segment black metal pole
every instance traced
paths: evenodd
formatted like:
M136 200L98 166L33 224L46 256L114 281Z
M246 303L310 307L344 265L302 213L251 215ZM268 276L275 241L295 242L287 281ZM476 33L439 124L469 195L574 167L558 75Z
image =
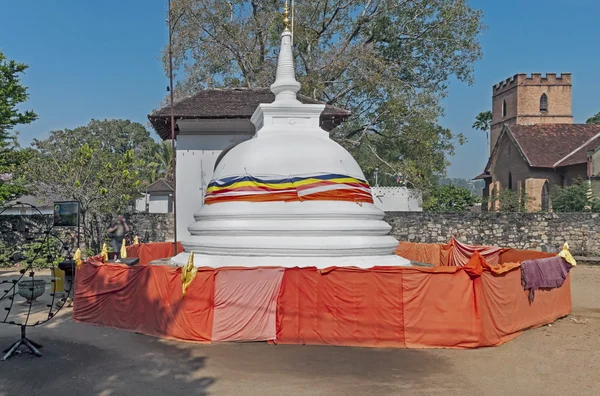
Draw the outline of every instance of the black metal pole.
M173 179L172 183L173 191L173 219L174 228L173 233L174 237L173 256L177 255L177 217L176 172L176 163L175 140L175 126L173 102L173 72L172 49L172 34L173 28L172 23L171 0L168 0L168 11L169 45L169 49L168 53L169 57L169 68L170 90L170 111L172 155L172 171Z

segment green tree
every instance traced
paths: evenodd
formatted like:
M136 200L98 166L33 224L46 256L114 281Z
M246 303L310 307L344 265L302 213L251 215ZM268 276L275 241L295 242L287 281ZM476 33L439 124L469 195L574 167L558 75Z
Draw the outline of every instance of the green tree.
M151 183L161 178L165 178L172 181L173 167L173 149L171 140L166 140L158 144L151 161L148 165L151 171L150 180Z
M439 212L464 212L469 210L469 208L479 202L479 198L466 188L453 186L454 185L445 185L443 186L437 186L430 191L424 201L423 209L426 211Z
M589 124L600 124L600 112L594 115L586 120L586 123Z
M490 137L489 135L491 130L492 122L492 111L486 111L478 114L476 117L475 121L472 126L473 129L484 131L486 134L486 139L488 150L491 150L490 145Z
M449 81L453 79L468 83L473 83L473 64L482 56L478 38L483 28L481 12L470 8L465 0L426 0L410 1L384 0L325 0L297 2L294 25L294 51L298 79L302 84L302 94L352 111L352 117L331 135L352 152L369 174L377 165L383 173L402 174L414 185L424 188L433 183L431 174L444 174L455 144L464 142L464 138L437 124L443 112L441 101L447 93ZM175 69L184 71L174 93L179 97L186 96L206 87L267 87L273 82L282 27L281 2L248 0L223 1L219 0L174 0L172 10L174 25L173 50Z
M15 126L30 123L37 119L37 115L31 110L22 111L18 108L19 104L23 103L28 99L27 88L21 84L19 75L25 72L28 66L6 58L4 54L0 51L0 205L24 193L25 191L22 179L15 176L15 172L28 158L28 152L20 149L17 143L16 135L13 131Z
M24 177L33 193L50 201L59 198L79 201L82 212L81 216L86 247L98 252L108 224L114 214L124 212L139 195L144 181L150 173L147 160L155 155L156 144L150 137L148 132L142 125L123 120L92 121L87 125L79 128L52 131L47 139L33 141L34 155L23 170Z
M556 212L583 212L587 211L600 212L600 201L591 195L589 189L589 185L587 181L580 179L575 181L572 185L564 187L554 187L551 193L552 210Z

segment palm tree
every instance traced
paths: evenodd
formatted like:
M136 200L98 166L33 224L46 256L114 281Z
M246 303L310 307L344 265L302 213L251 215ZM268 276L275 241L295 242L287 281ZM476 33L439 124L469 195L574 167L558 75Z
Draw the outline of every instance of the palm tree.
M486 111L478 114L475 121L471 127L478 130L485 131L486 135L486 139L488 148L491 152L490 143L490 139L489 134L491 129L492 123L492 111ZM491 155L490 151L487 156Z
M150 177L151 179L150 181L151 183L161 178L165 178L168 179L172 178L173 152L171 142L170 140L165 140L158 145L157 150L154 154L152 163L148 164L151 169L152 169Z

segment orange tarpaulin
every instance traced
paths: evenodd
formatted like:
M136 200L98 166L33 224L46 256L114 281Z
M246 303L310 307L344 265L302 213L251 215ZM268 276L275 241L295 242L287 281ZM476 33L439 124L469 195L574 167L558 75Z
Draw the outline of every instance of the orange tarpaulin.
M432 264L438 266L445 266L450 265L451 244L414 243L406 242L401 242L395 250L395 254L412 261Z
M521 284L521 272L517 270L509 272L501 276L484 272L481 278L481 312L484 325L484 339L483 345L497 345L509 341L528 329L538 327L570 314L572 308L570 279L570 274L561 287L549 290L536 290L536 299L531 305L528 300L528 291L524 290Z
M215 303L212 337L212 341L259 341L274 340L276 335L276 311L277 299L284 272L284 268L246 268L242 269L226 269L218 271L215 280Z
M500 256L500 263L521 262L534 259L554 257L557 254L538 251L525 250L509 249L505 249Z
M84 263L76 273L75 300L73 315L75 321L138 332L152 336L175 339L201 341L211 341L214 301L214 270L199 271L187 292L186 296L182 299L181 286L181 269L164 266L128 266L121 264L103 264L95 258Z
M321 344L378 347L441 348L468 348L498 345L513 338L526 329L549 323L571 312L570 276L560 288L538 291L534 302L530 304L522 285L519 263L489 264L479 252L475 252L464 267L449 266L423 267L376 267L368 269L331 267L321 271L314 268L285 268L278 295L276 315L276 342L286 344ZM244 268L219 269L201 268L189 287L185 298L181 298L181 269L164 266L128 266L117 264L102 264L96 257L81 266L77 273L74 316L77 321L123 329L165 338L200 341L223 340L252 340L257 332L244 328L243 321L262 331L272 325L262 326L270 320L269 298L262 298L259 305L240 316L246 318L232 328L227 321L237 320L231 309L232 305L250 304L242 298L253 293L239 293L235 290L248 271L261 270ZM227 307L219 319L214 316L215 294L215 273L233 277L231 282L223 282L218 305ZM250 311L268 319L255 321ZM215 327L222 335L212 334Z
M172 257L174 256L173 252L174 242L156 242L152 243L148 243L126 246L128 257L139 257L139 264L145 265L150 263L151 261L164 258ZM177 244L177 253L181 253L184 249L179 241Z
M381 272L346 268L339 268L324 274L314 268L286 268L278 303L277 326L277 343L290 344L321 344L390 347L404 347L404 326L402 296L402 272L394 271L391 277L386 269Z

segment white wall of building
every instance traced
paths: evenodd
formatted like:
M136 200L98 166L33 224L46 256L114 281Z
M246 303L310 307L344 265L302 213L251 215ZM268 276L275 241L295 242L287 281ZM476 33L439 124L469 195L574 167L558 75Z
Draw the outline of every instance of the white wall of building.
M243 128L237 135L234 122L230 133L217 132L197 134L187 133L180 133L177 138L176 155L177 167L176 171L177 223L177 240L184 240L191 234L186 230L188 226L194 223L193 215L203 204L204 192L212 177L216 160L221 152L231 146L252 137L247 128Z
M49 206L41 206L37 208L38 210L32 208L28 206L21 207L12 207L5 210L1 215L14 216L24 215L22 216L39 215L41 211L42 215L53 215L54 211L53 206L47 207Z
M163 194L153 194L149 195L148 206L148 213L168 213L172 212L172 197L167 192Z
M371 187L375 206L384 211L422 211L422 197L420 192L404 187Z
M147 205L149 197L148 194L144 193L142 197L138 198L135 202L135 211L138 212L146 212L147 210Z

